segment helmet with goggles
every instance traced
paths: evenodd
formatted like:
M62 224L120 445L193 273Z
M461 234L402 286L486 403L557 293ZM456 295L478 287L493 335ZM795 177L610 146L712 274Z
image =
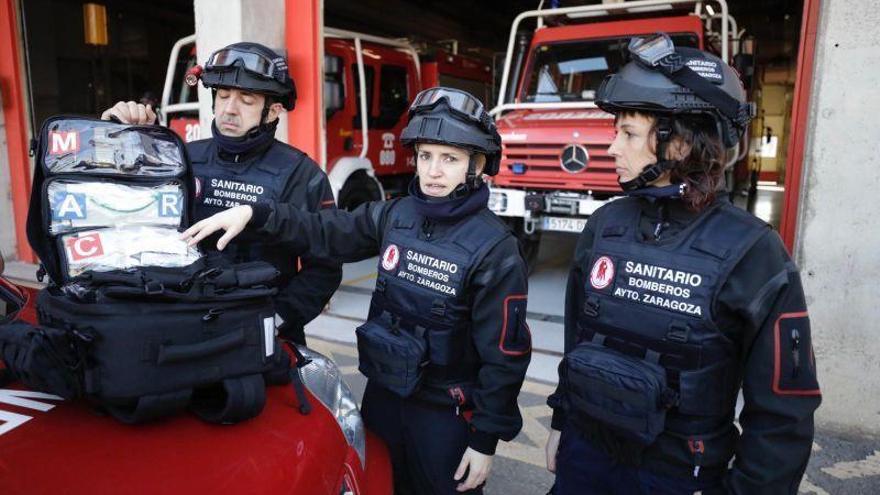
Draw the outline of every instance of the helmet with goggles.
M746 95L742 82L734 69L714 55L697 49L685 47L675 47L670 37L665 33L659 33L643 38L633 38L628 47L632 60L617 73L607 76L597 92L596 105L611 114L627 110L676 115L681 114L705 114L716 121L719 136L728 148L736 145L754 114L754 105L746 101Z
M285 58L263 45L257 43L239 42L225 47L211 54L199 76L205 87L214 89L221 88L234 88L274 97L288 111L295 107L296 95L295 83L289 73Z
M726 148L733 148L743 135L755 111L754 105L746 101L746 93L736 71L716 56L697 49L675 46L667 33L659 33L645 38L633 38L628 47L632 60L618 72L605 77L597 92L596 103L599 108L613 114L629 111L657 114L656 137L658 162L648 166L634 179L620 183L625 192L640 189L659 178L664 172L673 168L676 162L664 159L666 147L672 137L672 118L679 115L706 116L715 122L718 135Z
M410 147L418 143L431 143L449 145L466 149L474 153L484 154L487 160L483 172L487 175L495 175L498 171L500 160L501 140L493 118L486 112L482 103L468 92L446 87L434 87L422 91L415 98L409 109L409 122L402 132L400 138L402 144ZM474 161L472 157L468 173L468 183L472 182L475 174L473 168Z

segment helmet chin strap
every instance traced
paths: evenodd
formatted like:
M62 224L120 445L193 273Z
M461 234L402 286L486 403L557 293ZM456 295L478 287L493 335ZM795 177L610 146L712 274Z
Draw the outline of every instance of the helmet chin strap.
M665 172L673 168L677 161L662 159L666 154L668 144L671 138L672 132L671 118L663 116L658 117L655 133L657 145L656 146L656 155L659 159L654 163L645 167L637 177L628 181L618 181L624 192L629 192L644 188L661 177Z
M467 171L465 182L457 186L448 196L451 199L457 199L479 188L482 183L482 178L477 175L476 171L477 153L471 153L469 156L468 170Z

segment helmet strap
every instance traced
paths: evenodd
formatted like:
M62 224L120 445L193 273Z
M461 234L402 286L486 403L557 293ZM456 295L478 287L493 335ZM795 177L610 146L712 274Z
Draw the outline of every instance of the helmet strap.
M479 188L482 183L482 179L476 173L476 169L477 153L470 153L467 173L465 182L459 185L448 195L449 199L457 199L467 195Z
M628 192L643 188L660 178L665 172L673 168L677 161L665 159L666 152L672 135L672 129L671 118L664 116L659 116L655 127L656 145L656 155L659 159L654 163L645 167L637 177L629 181L618 181L623 191Z
M476 173L476 169L477 153L473 152L469 155L468 169L466 176L466 183L468 187L472 190L476 190L479 186L479 180Z

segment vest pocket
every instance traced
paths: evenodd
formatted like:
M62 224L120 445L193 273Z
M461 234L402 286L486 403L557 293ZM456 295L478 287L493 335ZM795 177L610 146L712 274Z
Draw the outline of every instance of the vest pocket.
M432 365L443 366L451 366L457 359L461 357L461 353L457 352L456 337L456 330L453 328L432 328L426 332L428 347L428 359Z
M731 401L728 395L730 391L730 361L723 361L713 365L695 370L681 371L679 377L679 402L678 409L682 414L708 416L720 416L726 413L726 409Z
M568 385L567 398L576 415L585 415L645 445L651 444L664 429L667 408L671 393L666 384L665 371L658 364L625 355L596 342L583 342L565 357L566 377Z
M402 397L409 397L420 387L427 358L427 343L423 332L411 332L400 328L396 321L386 313L377 318L371 319L356 329L357 342L360 359L359 369L368 379L373 380L388 390Z

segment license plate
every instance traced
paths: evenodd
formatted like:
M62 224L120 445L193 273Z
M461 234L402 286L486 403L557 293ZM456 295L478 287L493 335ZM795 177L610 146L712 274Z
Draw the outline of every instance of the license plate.
M541 230L580 233L584 228L587 220L582 218L558 217L542 217Z

